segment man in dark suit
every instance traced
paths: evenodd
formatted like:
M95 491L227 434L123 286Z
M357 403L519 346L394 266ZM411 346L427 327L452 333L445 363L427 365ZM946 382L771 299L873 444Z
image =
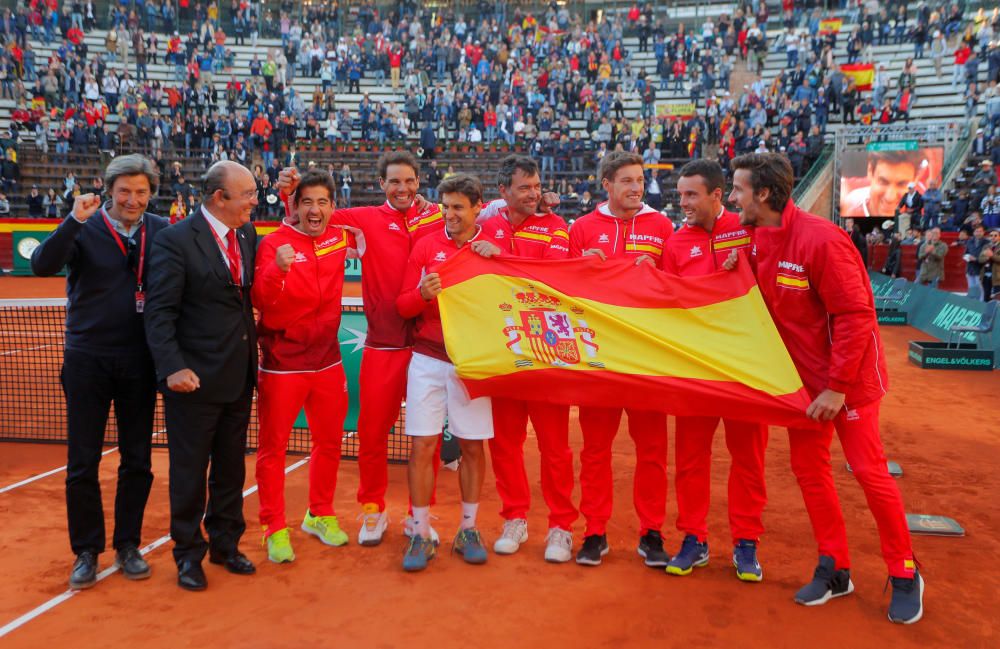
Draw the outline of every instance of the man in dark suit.
M147 337L164 397L170 461L171 532L181 588L200 591L208 585L200 563L208 549L210 562L223 565L233 574L254 574L256 568L237 547L245 528L242 489L245 476L244 453L257 365L257 345L250 296L257 236L249 218L258 201L253 174L236 162L224 161L214 164L203 177L204 202L196 214L161 232L151 254L145 322ZM209 542L200 532L203 515ZM207 512L205 506L206 472L208 495Z

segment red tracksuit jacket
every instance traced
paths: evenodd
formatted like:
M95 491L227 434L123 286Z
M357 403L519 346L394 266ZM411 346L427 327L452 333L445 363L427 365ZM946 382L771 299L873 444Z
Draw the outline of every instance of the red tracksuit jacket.
M262 239L256 255L255 280L252 289L252 302L261 314L256 329L261 350L260 368L265 371L291 372L322 370L341 361L338 333L340 323L345 261L348 247L353 245L350 233L342 228L329 226L324 234L314 238L283 222L276 231ZM285 244L291 244L296 252L295 260L286 274L274 263L277 248Z
M407 262L402 284L403 288L395 302L400 317L407 320L415 319L414 352L426 355L447 362L451 362L447 355L443 337L443 332L437 300L426 301L420 293L419 285L423 276L434 271L438 265L455 255L461 250L447 233L444 227L440 226L436 232L422 238L415 244ZM477 225L477 234L465 246L473 241L485 239L497 244L503 251L506 245L484 235L482 227Z
M581 217L574 222L569 232L569 257L573 258L581 256L585 250L595 248L602 250L608 258L637 257L648 254L662 271L664 265L664 247L667 240L673 233L672 223L666 216L644 204L637 214L631 219L621 219L611 215L607 208L607 203L602 203L591 213Z
M433 203L420 212L413 205L405 212L399 212L387 202L377 206L336 209L330 223L350 227L357 238L358 251L362 261L362 292L368 328L365 346L384 350L406 348L412 345L412 328L410 323L400 317L395 306L395 301L401 291L403 276L409 254L416 241L441 227L442 217L440 207ZM290 207L287 196L282 195L287 211Z
M745 227L740 225L738 214L723 209L710 232L701 227L685 224L669 238L665 246L664 261L664 269L668 272L683 276L692 276L709 274L722 269L723 264L732 250L749 250L751 242L751 234Z
M508 209L504 207L494 216L481 223L484 236L495 241L501 249L519 257L539 259L565 259L569 253L569 242L566 222L556 214L539 214L531 216L515 228L510 222Z
M847 233L829 221L801 210L789 200L782 214L782 226L770 228L754 228L751 262L763 297L807 390L814 396L826 388L845 393L847 408L856 408L879 400L888 390L888 375L884 351L878 330L872 291L864 264Z

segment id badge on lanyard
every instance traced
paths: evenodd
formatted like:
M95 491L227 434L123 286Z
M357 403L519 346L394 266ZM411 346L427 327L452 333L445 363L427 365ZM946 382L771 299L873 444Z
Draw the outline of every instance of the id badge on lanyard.
M145 294L142 282L142 276L144 265L146 233L146 228L141 224L140 229L141 232L140 237L138 266L134 271L136 278L136 289L134 295L136 313L140 314L144 312L145 302ZM113 239L117 244L124 256L128 259L128 252L125 245L117 231L113 227L105 209L102 207L101 211L103 219L111 234Z

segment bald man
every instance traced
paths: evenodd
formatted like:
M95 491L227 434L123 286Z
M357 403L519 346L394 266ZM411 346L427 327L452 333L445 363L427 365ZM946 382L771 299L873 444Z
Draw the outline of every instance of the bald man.
M178 568L178 585L185 590L203 590L208 586L201 563L207 551L211 562L224 566L231 574L252 575L256 568L237 547L245 529L242 492L245 475L244 452L258 362L254 319L250 298L257 236L249 218L258 201L253 175L238 163L225 161L214 164L203 177L204 204L193 215L159 233L151 252L145 311L146 337L154 360L159 388L164 397L170 463L169 482L173 552ZM201 522L203 517L208 540L202 535Z

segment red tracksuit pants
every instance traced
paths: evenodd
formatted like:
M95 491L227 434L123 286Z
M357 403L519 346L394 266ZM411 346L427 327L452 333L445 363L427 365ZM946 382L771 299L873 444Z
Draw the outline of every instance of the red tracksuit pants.
M342 363L319 372L281 373L260 372L258 378L258 411L259 433L256 473L260 506L260 520L266 535L286 527L284 493L284 471L286 448L292 427L300 411L304 406L311 434L312 448L309 466L309 511L315 516L334 515L333 500L340 460L344 421L348 406L346 381Z
M834 430L838 434L846 459L863 490L870 510L875 518L879 532L882 553L891 577L912 577L914 572L912 547L901 494L897 485L887 470L887 462L879 435L878 421L880 401L854 409L843 409L833 421L821 430L789 429L792 470L798 480L819 548L819 554L834 557L837 569L850 567L846 530L832 475L830 445Z
M605 534L607 522L611 516L613 500L612 445L620 424L622 413L627 411L629 433L635 445L636 461L633 483L634 505L639 518L641 534L648 530L661 531L665 517L667 489L667 414L654 411L613 408L580 407L579 419L583 436L583 447L580 454L581 468L580 477L581 493L580 512L586 520L585 535Z
M767 426L757 423L724 419L726 442L731 459L728 483L728 505L730 528L734 544L741 539L758 541L763 531L762 512L766 503L766 490L764 476L764 464L767 441ZM707 521L710 499L710 474L713 437L720 419L712 417L676 417L675 460L676 465L675 486L678 509L676 527L680 532L697 536L700 543L706 542L708 533Z
M385 509L385 496L388 484L388 441L390 432L399 417L400 408L406 392L407 370L412 353L411 349L382 350L366 347L363 352L359 376L359 411L358 422L359 454L358 461L360 477L357 499L360 504L376 503L381 511Z
M494 437L488 441L498 494L502 502L501 516L506 520L526 518L530 503L530 487L524 464L524 447L529 417L535 431L541 462L541 486L543 496L549 509L549 528L558 527L569 532L578 515L572 499L574 481L573 456L568 439L569 407L537 401L521 401L499 398L493 398Z

